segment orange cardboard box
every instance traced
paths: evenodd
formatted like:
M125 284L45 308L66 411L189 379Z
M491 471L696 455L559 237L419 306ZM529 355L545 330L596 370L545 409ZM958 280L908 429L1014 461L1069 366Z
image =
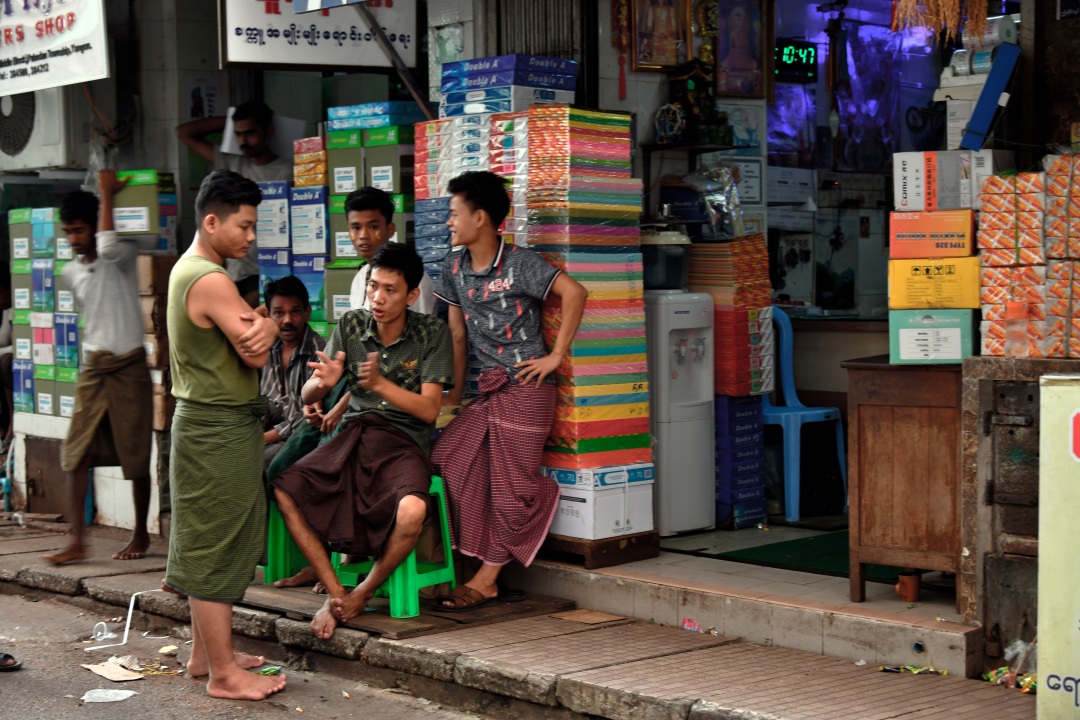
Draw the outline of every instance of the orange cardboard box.
M1045 174L1036 172L1028 172L1011 175L993 175L986 178L980 191L987 194L1022 193L1032 193L1043 192L1045 188Z
M1045 194L1038 193L995 194L989 193L981 193L979 197L977 209L986 212L1037 212L1045 210L1046 204Z
M974 213L970 210L950 210L930 212L891 212L890 217L890 259L961 257L973 255L975 250L974 225Z
M978 240L977 244L979 249L1013 249L1017 247L1028 248L1041 248L1044 244L1042 228L1026 228L1028 229L1004 230L983 230L978 233Z
M1043 265L1046 261L1045 251L1042 247L1036 248L1022 247L1017 249L1004 249L984 250L980 252L980 257L984 267L1004 267L1034 265Z
M981 212L979 215L978 226L980 230L1012 230L1018 228L1043 228L1046 215L1042 212L1023 212L1019 213L1007 212Z
M1039 286L1045 284L1047 277L1047 268L1043 266L1029 266L1014 268L986 267L982 268L981 282L982 286L1001 286L1006 287L1017 284L1028 287Z

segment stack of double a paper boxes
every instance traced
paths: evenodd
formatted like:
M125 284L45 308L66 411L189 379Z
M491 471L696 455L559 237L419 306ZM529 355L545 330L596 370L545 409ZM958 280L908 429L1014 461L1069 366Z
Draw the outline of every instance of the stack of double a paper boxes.
M716 497L718 526L737 529L767 522L765 487L763 403L761 395L731 397L719 394L715 400L716 446L715 456L716 478Z
M298 278L307 288L312 309L312 323L324 323L327 318L327 305L324 290L324 275L329 256L329 188L325 183L330 168L324 158L322 170L313 167L308 176L294 175L294 186L288 189L288 207L289 257L285 258L281 248L271 248L274 252L261 256L266 262L266 280L290 274ZM313 137L294 140L294 158L311 158L326 157L325 138ZM267 220L273 215L280 233L281 191L285 189L280 184L273 184L268 199ZM290 264L288 273L284 272L281 262L287 258ZM281 243L279 235L275 242ZM265 271L260 268L260 276ZM298 185L302 178L303 185Z
M982 263L982 355L1006 355L1007 302L1019 313L1013 320L1022 322L1027 332L1027 357L1080 358L1080 322L1075 304L1080 284L1080 168L1078 156L1047 156L1044 163L1048 171L989 177L984 181L980 197L979 244Z
M638 221L642 192L641 181L630 177L630 120L629 116L576 110L562 105L536 105L528 114L528 240L531 247L590 290L581 325L557 374L558 387L556 419L545 449L543 472L563 485L559 507L551 532L586 539L598 539L653 530L652 485L654 477L650 436L642 270ZM546 302L542 328L548 346L554 343L561 323L561 309L557 301Z
M984 179L1013 165L1012 153L989 150L977 152L957 151L897 153L893 158L894 211L890 217L889 298L890 361L895 364L955 363L976 352L980 301L979 260L975 256L974 211L980 208L979 190ZM1004 259L1000 246L1001 236L987 235L986 261L996 267ZM994 297L994 291L988 291L987 297Z
M691 245L689 284L690 291L710 293L714 302L714 352L716 511L717 527L738 529L766 521L765 479L763 466L764 436L761 413L761 395L771 392L775 385L776 363L767 251L763 235L751 235L725 242Z
M423 119L423 111L413 102L387 101L329 108L328 113L327 154L328 158L330 253L324 283L327 322L331 329L351 307L349 299L352 282L356 272L364 263L353 246L349 232L345 201L349 193L366 186L382 189L391 196L394 207L393 221L398 232L388 241L412 243L414 231L413 208L414 123Z
M52 208L36 209L9 210L13 307L13 399L15 412L59 416L61 401L57 397L58 349L65 370L60 374L63 384L65 414L70 418L74 405L74 384L77 380L79 360L78 335L78 319L71 294L65 291L62 301L65 312L57 313L57 288L62 267L74 257L60 227L58 211ZM76 345L69 350L68 342L73 339Z
M14 406L16 412L71 417L74 409L75 391L82 359L82 316L78 313L72 292L67 289L62 277L64 267L76 258L62 230L56 208L16 209L9 211L13 312L13 340ZM168 356L165 321L166 296L169 272L177 257L156 252L138 256L137 267L144 318L148 362L155 377L155 392L167 397L169 386L167 371ZM161 236L156 233L160 226L145 204L158 206L158 188L136 183L116 195L117 213L114 217L119 234L129 236L121 242L135 242L141 247L158 248ZM155 396L155 430L167 429L172 414Z
M257 183L263 196L257 211L257 224L256 229L260 283L260 299L265 301L265 291L270 284L291 274L291 242L289 200L291 183L283 181Z
M578 68L575 61L539 56L518 54L444 63L442 69L440 117L449 118L467 115L505 113L523 110L540 103L573 104Z

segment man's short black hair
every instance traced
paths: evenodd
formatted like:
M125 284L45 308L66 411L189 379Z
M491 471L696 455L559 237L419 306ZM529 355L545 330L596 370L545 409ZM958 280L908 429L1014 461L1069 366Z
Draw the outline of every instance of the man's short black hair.
M62 223L67 224L78 222L85 222L93 231L97 228L99 205L98 197L89 192L80 190L69 193L62 199L60 207L60 217Z
M419 255L405 244L394 242L388 242L377 251L370 261L371 272L379 268L397 271L404 277L409 292L418 287L424 274L423 263Z
M484 210L489 216L496 230L502 223L510 210L510 200L507 190L508 180L488 171L465 172L448 183L448 190L451 195L460 195L462 200L473 210Z
M232 118L233 122L251 119L260 127L264 129L270 128L273 124L274 111L261 101L250 101L237 106L233 113Z
M227 170L216 170L203 179L196 201L196 220L200 227L204 218L211 213L224 220L244 205L258 206L262 199L262 194L256 183L235 172Z
M394 205L391 195L380 189L368 186L364 186L350 193L346 198L344 207L346 214L351 212L378 211L384 218L387 224L393 223Z
M270 308L273 298L278 297L290 298L301 302L302 306L306 309L310 308L310 299L308 289L300 279L291 275L270 283L264 292L265 306Z

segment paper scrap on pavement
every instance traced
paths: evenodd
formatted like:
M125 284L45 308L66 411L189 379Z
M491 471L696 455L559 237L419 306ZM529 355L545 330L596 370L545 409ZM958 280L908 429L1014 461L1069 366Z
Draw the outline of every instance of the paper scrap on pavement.
M100 676L115 682L120 682L143 679L142 675L136 672L126 669L115 663L106 661L98 664L82 664L83 667Z
M124 690L100 689L88 690L82 697L81 700L88 703L107 702L115 702L125 700L133 696L138 694L136 691Z

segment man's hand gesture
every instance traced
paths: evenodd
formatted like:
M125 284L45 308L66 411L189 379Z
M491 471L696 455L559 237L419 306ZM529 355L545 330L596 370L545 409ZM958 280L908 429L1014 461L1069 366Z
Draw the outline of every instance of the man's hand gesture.
M319 380L319 387L326 390L332 389L340 380L344 372L345 352L339 351L333 361L323 352L317 350L317 355L321 362L308 362L309 367L313 369L312 378Z
M370 352L366 361L360 364L359 372L360 376L360 383L363 388L371 392L377 392L380 385L384 379L381 375L380 368L380 357L378 352Z

